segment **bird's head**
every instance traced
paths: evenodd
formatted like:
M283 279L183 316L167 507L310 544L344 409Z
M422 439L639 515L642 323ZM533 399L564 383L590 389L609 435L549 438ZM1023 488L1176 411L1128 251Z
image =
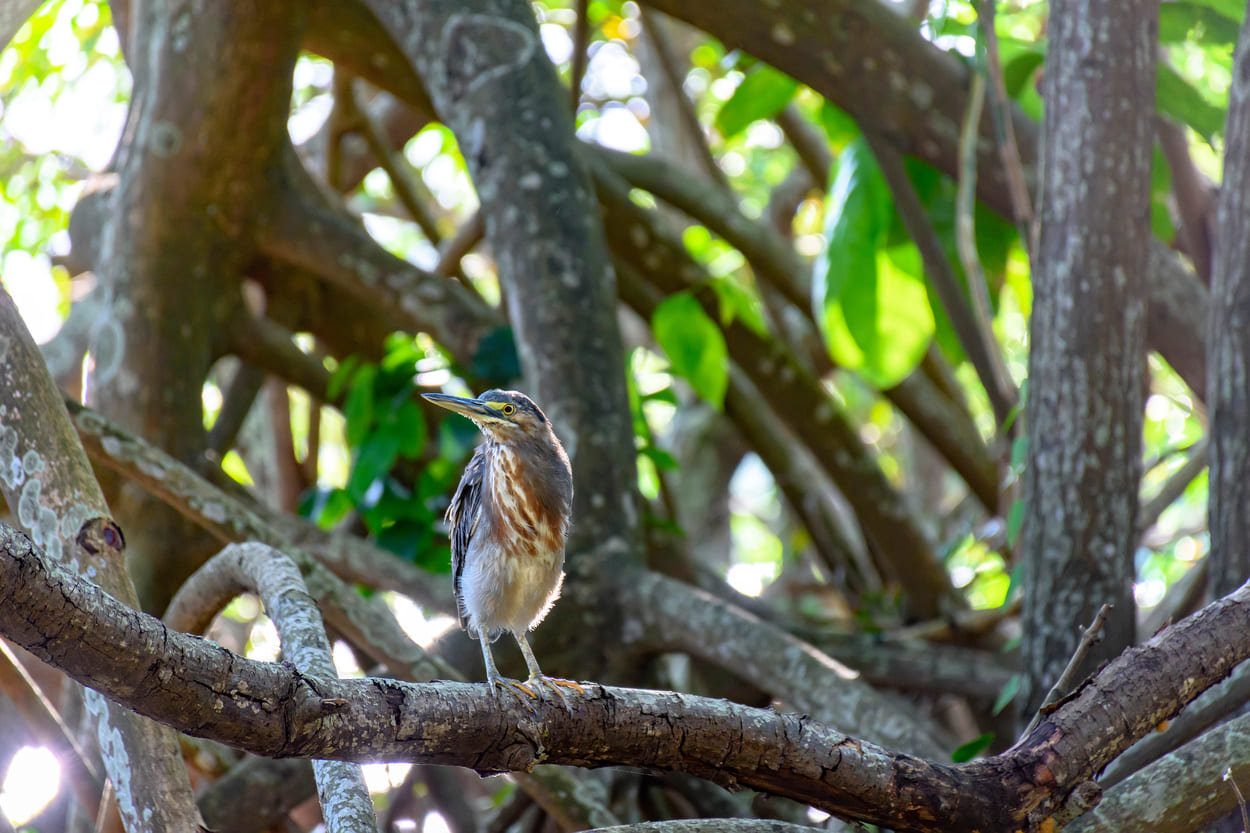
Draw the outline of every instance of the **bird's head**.
M514 442L526 439L540 439L548 437L551 431L549 421L535 403L522 392L492 389L475 398L466 398L437 393L421 394L424 398L439 406L468 417L489 437L500 442Z

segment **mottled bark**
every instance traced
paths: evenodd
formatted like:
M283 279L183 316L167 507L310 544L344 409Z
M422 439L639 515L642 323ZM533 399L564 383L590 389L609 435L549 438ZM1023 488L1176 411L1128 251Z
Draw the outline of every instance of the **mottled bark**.
M1211 297L1210 340L1207 359L1210 426L1209 522L1211 571L1208 578L1214 594L1221 595L1250 577L1250 411L1250 24L1243 24L1235 56L1227 124L1223 183L1217 211Z
M137 597L127 574L121 537L111 539L104 545L85 549L78 541L79 531L93 519L108 519L110 512L50 375L10 296L0 288L0 490L22 527L69 570L89 577L122 602L137 607ZM173 733L92 692L86 692L84 728L98 745L107 774L116 787L121 817L129 829L138 830L145 824L168 829L192 829L199 819Z
M587 659L604 657L602 635L614 633L618 618L609 584L640 562L642 548L631 420L624 377L624 360L616 317L615 281L589 178L577 154L567 95L543 49L532 9L520 0L478 0L468 3L445 0L372 1L368 4L416 67L440 115L455 133L480 198L487 240L495 254L520 357L531 392L551 419L571 458L575 483L574 520L568 544L566 602L554 610L555 621L537 632L540 656L563 615L578 617L565 628L561 647L581 655L583 674Z
M1078 642L1080 631L1104 602L1114 604L1103 638L1082 666L1087 672L1134 641L1133 581L1145 373L1145 275L1149 234L1149 196L1157 18L1157 0L1109 0L1084 4L1059 1L1052 8L1046 83L1047 114L1040 244L1034 258L1034 300L1027 411L1029 452L1022 551L1026 564L1022 701L1025 721L1058 677Z
M1250 584L1116 659L1047 716L1008 753L956 767L892 752L824 727L808 718L687 695L587 685L584 694L570 694L573 710L552 702L532 705L496 700L489 686L446 683L415 685L387 679L330 679L307 676L291 665L249 661L205 640L167 630L159 621L126 607L54 563L14 529L0 524L0 633L110 698L186 732L270 756L426 762L469 766L481 772L527 770L542 762L586 767L620 765L686 772L725 784L738 784L797 799L836 814L904 831L1005 831L1037 828L1070 805L1072 797L1098 794L1089 779L1131 744L1170 717L1250 655Z
M219 335L226 320L239 308L241 274L254 251L250 229L268 209L272 191L270 178L286 145L292 72L302 35L303 5L289 2L201 7L154 1L133 4L121 24L134 85L127 125L111 166L118 177L108 196L93 266L111 310L96 329L92 347L94 362L86 396L105 413L186 463L196 463L205 447L201 394L208 371L220 352ZM184 547L178 559L156 556L171 540L196 541L193 527L142 493L123 488L113 507L130 534L132 573L145 605L160 610L184 578L211 552L209 541L199 537L200 547Z

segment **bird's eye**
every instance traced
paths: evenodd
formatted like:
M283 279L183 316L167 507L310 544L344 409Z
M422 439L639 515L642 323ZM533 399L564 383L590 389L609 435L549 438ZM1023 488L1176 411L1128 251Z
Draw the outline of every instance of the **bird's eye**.
M506 416L510 416L514 414L516 410L515 406L510 404L506 404L501 408L501 412Z

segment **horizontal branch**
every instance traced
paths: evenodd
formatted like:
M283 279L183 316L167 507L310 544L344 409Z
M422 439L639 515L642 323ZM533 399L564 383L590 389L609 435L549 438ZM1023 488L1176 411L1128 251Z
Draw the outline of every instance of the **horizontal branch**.
M1042 823L1075 790L1089 791L1089 778L1125 748L1228 673L1250 654L1250 584L1120 657L1057 709L1009 753L963 765L944 765L876 747L813 722L806 717L671 692L624 689L588 684L567 711L556 703L523 704L495 698L489 686L448 683L418 685L377 678L332 680L308 677L290 665L251 661L203 639L170 631L156 619L130 609L48 559L24 534L0 523L0 633L78 681L143 714L192 735L210 738L263 755L357 761L404 761L468 766L480 772L528 770L540 762L589 767L620 765L686 772L731 786L745 786L799 800L838 815L901 830L928 831L1012 830Z

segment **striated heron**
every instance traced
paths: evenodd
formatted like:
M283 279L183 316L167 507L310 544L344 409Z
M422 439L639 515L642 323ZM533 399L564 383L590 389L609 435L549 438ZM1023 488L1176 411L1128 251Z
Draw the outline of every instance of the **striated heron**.
M544 698L547 689L569 706L560 686L583 690L574 682L546 677L540 669L525 634L541 622L559 596L563 578L564 547L571 516L573 489L570 462L544 413L522 392L490 390L475 399L438 394L422 394L427 400L471 419L486 437L467 466L447 512L451 545L454 588L461 625L480 640L489 684L496 695L505 687L520 696ZM489 646L504 630L513 634L524 656L530 676L523 682L501 678Z

